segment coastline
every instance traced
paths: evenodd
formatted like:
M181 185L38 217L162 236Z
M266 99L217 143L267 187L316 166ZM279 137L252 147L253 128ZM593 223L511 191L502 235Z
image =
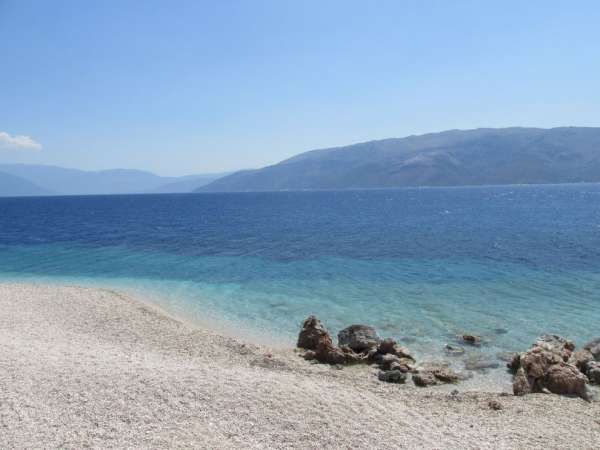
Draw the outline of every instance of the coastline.
M458 384L459 395L450 395L446 389L380 383L375 368L361 366L341 369L305 362L293 349L261 345L237 339L177 318L155 304L108 289L1 281L0 286L0 340L4 347L0 355L0 448L50 447L79 448L84 446L107 447L320 448L324 447L417 448L555 448L562 447L593 448L600 440L600 403L539 393L521 397L482 392L463 392ZM499 401L504 408L498 412L488 407L489 400Z

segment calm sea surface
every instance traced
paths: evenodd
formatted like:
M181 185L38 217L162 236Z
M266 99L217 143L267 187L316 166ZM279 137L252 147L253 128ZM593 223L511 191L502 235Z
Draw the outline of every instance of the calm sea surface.
M195 321L208 322L243 333L276 338L278 343L293 345L299 322L310 313L316 313L333 332L356 321L374 325L382 335L398 337L421 357L444 357L444 343L454 343L455 334L465 332L482 335L488 342L475 352L493 360L498 352L524 349L543 331L560 334L581 342L600 333L600 185L463 188L431 188L371 191L61 197L0 199L0 280L30 280L112 287L153 299L166 309ZM463 360L454 358L454 364L460 367Z

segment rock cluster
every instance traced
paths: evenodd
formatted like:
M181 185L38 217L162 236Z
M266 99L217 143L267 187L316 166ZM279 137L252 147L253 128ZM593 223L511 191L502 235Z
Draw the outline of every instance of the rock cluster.
M445 364L429 365L419 368L415 368L415 359L408 350L400 345L392 338L381 339L373 327L358 324L349 326L338 333L338 346L334 345L329 333L320 321L314 316L309 316L303 323L298 339L298 347L305 349L304 358L308 360L315 360L322 363L341 365L356 363L376 364L379 368L378 379L382 381L394 383L405 383L410 372L414 383L420 386L427 386L442 383L458 382L459 376Z
M562 395L572 395L587 399L589 395L587 389L588 378L582 368L587 369L589 362L585 352L574 352L575 347L573 343L559 336L553 335L543 335L526 352L515 355L507 365L514 374L513 391L515 395L523 395L534 392L549 392Z

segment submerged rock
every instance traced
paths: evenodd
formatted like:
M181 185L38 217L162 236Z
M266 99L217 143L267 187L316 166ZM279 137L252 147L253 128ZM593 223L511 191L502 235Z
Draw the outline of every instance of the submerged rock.
M464 360L464 366L466 370L477 371L482 371L486 370L500 367L500 363L494 360L489 359L481 355L471 355Z
M465 349L463 347L447 344L444 346L445 353L451 356L459 356L464 354L465 353Z
M380 340L374 328L366 325L356 324L348 327L342 330L338 333L338 346L346 345L356 352L362 352L378 345Z
M497 359L504 362L510 362L519 354L516 352L500 352L496 354Z
M297 346L309 350L315 350L321 341L327 341L332 342L329 332L327 330L316 316L312 315L302 322L302 327L298 337Z
M459 337L461 341L470 345L478 346L481 345L482 340L480 336L469 334L464 334L460 336Z

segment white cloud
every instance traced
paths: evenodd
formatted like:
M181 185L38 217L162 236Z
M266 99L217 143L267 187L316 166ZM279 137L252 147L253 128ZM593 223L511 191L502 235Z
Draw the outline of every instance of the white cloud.
M30 136L18 135L12 136L5 132L0 132L0 150L41 150L42 145L34 140Z

